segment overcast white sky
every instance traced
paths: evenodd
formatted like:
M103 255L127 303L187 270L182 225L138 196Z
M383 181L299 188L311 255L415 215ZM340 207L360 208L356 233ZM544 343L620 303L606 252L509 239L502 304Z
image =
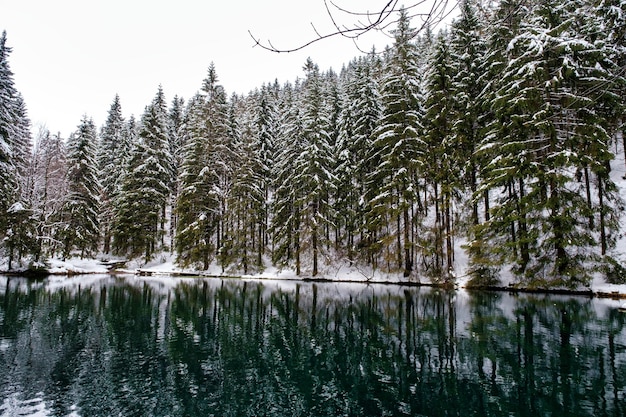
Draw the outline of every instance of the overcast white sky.
M288 54L275 54L254 46L248 30L259 38L272 40L275 46L287 48L311 39L314 34L310 25L313 21L321 32L331 27L322 0L250 0L232 1L200 0L0 0L0 30L7 30L7 44L14 49L9 59L17 89L24 95L35 134L39 124L44 124L53 132L59 132L65 137L75 130L83 114L93 118L98 128L103 124L115 94L120 95L124 116L140 116L145 106L149 104L161 83L169 103L176 94L189 99L200 87L210 63L214 62L221 83L229 93L245 93L277 78L282 83L303 75L302 66L309 55L324 71L331 67L339 71L341 66L360 53L350 40L337 38L319 43L302 51ZM339 4L348 8L376 10L385 0L340 0ZM375 43L380 50L392 40L377 34L361 40L359 45L368 51Z

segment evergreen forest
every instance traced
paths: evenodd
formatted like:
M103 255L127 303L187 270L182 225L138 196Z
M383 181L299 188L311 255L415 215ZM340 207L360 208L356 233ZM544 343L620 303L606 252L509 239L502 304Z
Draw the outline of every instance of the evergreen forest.
M193 98L166 98L161 86L141 116L124 118L119 95L112 101L105 123L100 128L86 115L67 139L45 129L33 134L24 100L14 86L6 31L0 39L0 251L10 270L22 265L42 268L50 257L115 257L150 261L164 252L172 252L179 266L204 271L214 265L232 273L255 274L270 266L291 268L302 277L322 276L325 266L340 261L383 272L399 273L411 281L428 280L438 284L453 283L458 274L470 274L474 285L498 285L503 274L512 274L521 286L580 288L589 284L596 273L615 283L626 276L617 246L623 205L614 170L617 150L624 147L626 91L626 0L503 0L495 2L460 0L458 17L443 31L419 30L406 10L401 12L391 43L384 51L372 51L348 61L339 72L320 69L312 58L305 60L301 76L287 83L269 82L244 95L229 94L219 82L218 70L212 63Z

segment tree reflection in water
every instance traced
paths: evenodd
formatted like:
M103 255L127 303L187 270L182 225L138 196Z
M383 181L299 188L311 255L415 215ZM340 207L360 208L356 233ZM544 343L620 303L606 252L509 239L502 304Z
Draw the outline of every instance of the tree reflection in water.
M626 413L625 391L626 353L625 315L603 301L577 297L514 295L502 293L471 293L367 285L254 282L235 280L139 280L104 277L54 289L50 285L12 278L0 280L0 411L2 415L183 416L528 416L551 415L586 416L617 416Z

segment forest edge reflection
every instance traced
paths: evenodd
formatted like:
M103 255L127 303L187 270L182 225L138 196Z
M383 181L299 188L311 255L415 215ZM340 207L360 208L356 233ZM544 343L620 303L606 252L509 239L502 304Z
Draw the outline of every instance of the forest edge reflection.
M613 302L582 297L455 291L395 286L201 279L179 280L165 278L133 279L94 276L88 279L35 281L13 278L0 281L0 357L1 412L6 415L36 398L50 415L238 415L535 415L622 415L625 409L624 396L626 345L623 327L626 316L618 312Z

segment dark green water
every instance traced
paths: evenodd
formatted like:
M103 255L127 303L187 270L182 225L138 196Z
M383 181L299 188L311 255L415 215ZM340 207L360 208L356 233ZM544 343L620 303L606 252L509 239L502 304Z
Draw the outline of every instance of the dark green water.
M626 314L617 311L618 302L583 298L454 292L386 286L196 280L84 277L61 281L32 281L0 277L0 415L75 416L619 416L626 415Z

